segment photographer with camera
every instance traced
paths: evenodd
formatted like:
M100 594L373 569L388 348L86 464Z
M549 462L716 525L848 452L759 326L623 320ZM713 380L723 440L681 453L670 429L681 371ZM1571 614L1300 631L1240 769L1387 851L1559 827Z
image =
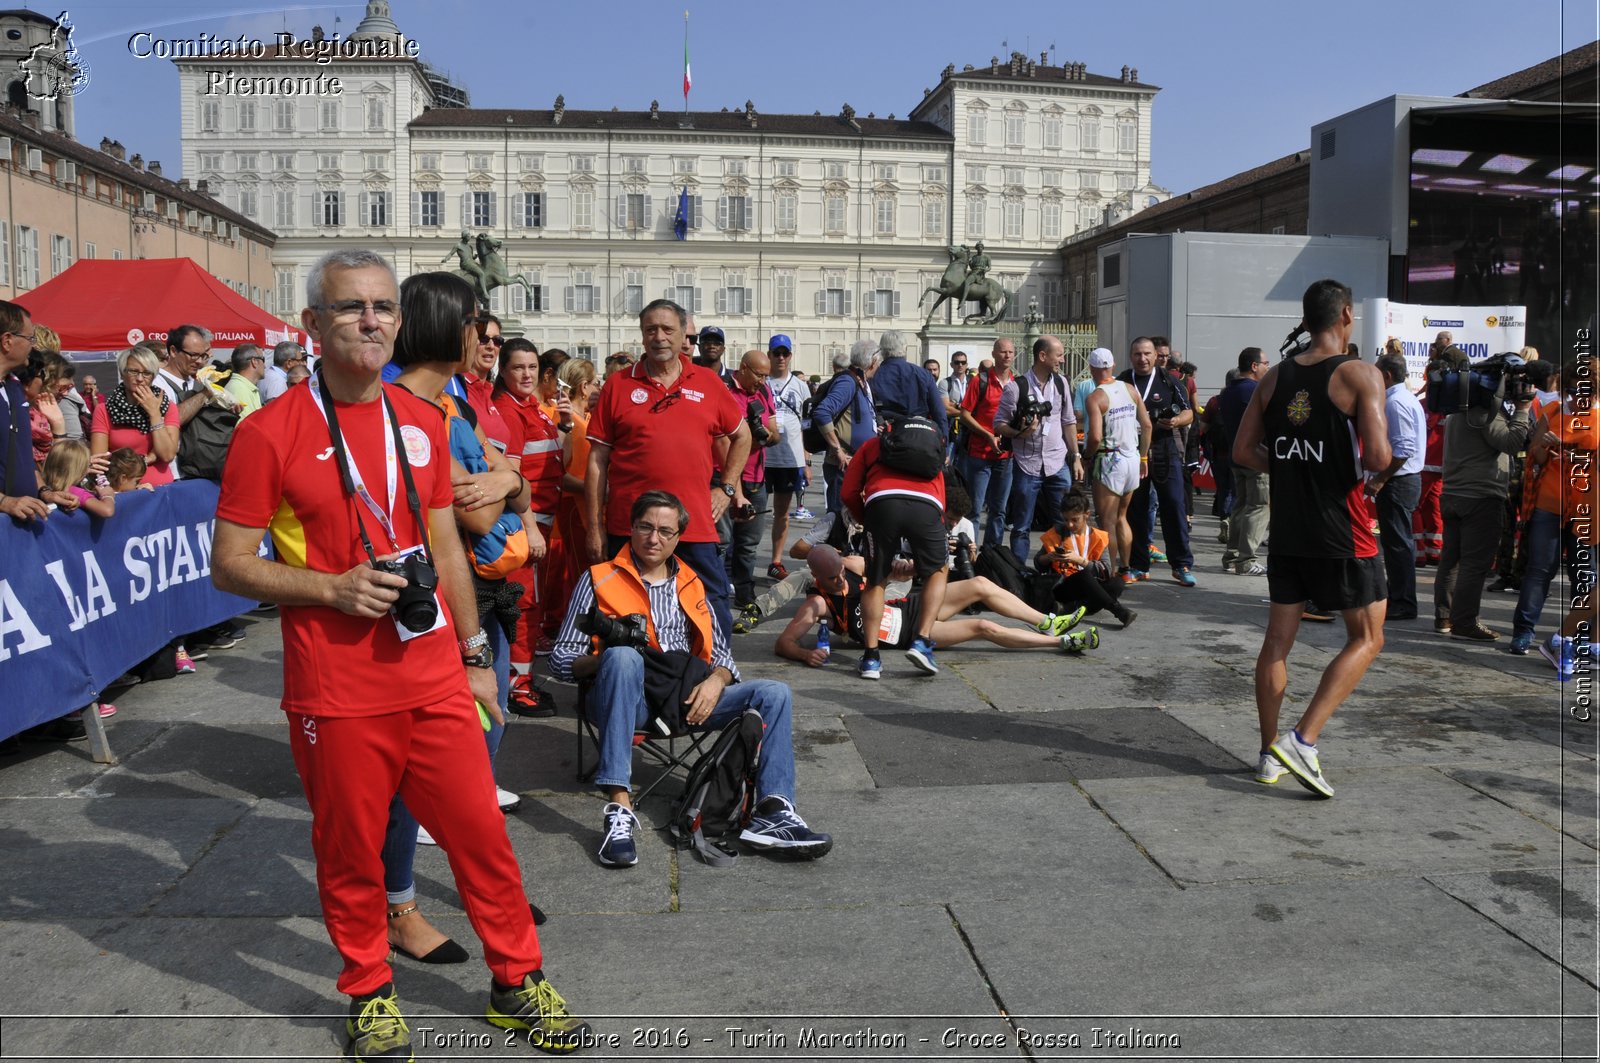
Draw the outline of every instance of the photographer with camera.
M724 634L712 618L702 578L673 554L691 519L683 504L669 492L651 490L637 496L629 512L630 537L613 559L594 566L580 577L549 663L556 678L594 682L587 704L601 738L595 785L607 795L598 860L607 867L630 867L638 862L635 835L640 829L630 801L634 734L659 715L691 729L719 728L753 707L765 722L753 816L740 839L757 851L798 858L818 858L830 851L832 837L810 830L794 809L795 779L791 727L792 694L786 685L768 680L741 682ZM700 674L679 705L651 705L652 659L678 654L677 663L695 670L683 672L674 689Z
M1524 364L1517 355L1503 355L1483 361L1472 369L1450 370L1441 365L1429 371L1429 407L1445 413L1443 476L1440 505L1443 522L1443 542L1435 588L1435 632L1466 640L1492 643L1501 637L1479 621L1484 586L1503 529L1510 482L1510 456L1525 448L1529 435L1529 411L1534 394L1521 370ZM1445 409L1444 403L1458 403L1465 408Z
M475 701L496 704L496 681L455 516L447 424L436 407L380 380L402 319L393 267L374 251L348 250L327 253L311 268L302 323L322 351L317 376L239 424L221 488L212 553L212 577L219 590L282 606L284 693L291 751L313 816L312 841L326 929L343 960L338 989L350 996L347 1053L357 1058L409 1053L410 1034L397 1006L386 933L383 843L392 798L398 793L449 855L456 885L493 975L486 1014L502 1028L526 1031L534 1043L569 1052L591 1034L544 978L540 949L521 876L501 815ZM268 530L276 548L276 561L256 553Z
M757 554L761 546L767 513L766 450L780 442L782 431L777 419L775 400L767 382L771 364L769 355L757 348L745 352L738 369L727 376L728 389L744 412L751 436L751 448L740 478L745 504L727 509L717 527L723 544L725 570L734 590L734 633L745 633L761 619L755 600L754 580Z
M1077 445L1077 424L1071 397L1059 370L1064 358L1063 343L1052 334L1038 337L1032 347L1033 364L1028 371L1004 385L993 425L996 434L1011 441L1012 476L1007 515L1011 550L1021 565L1030 563L1030 535L1039 493L1045 492L1047 513L1053 516L1074 482L1083 479L1083 468Z
M1191 569L1193 564L1184 494L1183 467L1184 456L1181 431L1195 419L1186 388L1171 373L1157 366L1157 344L1149 337L1137 337L1130 346L1130 367L1117 378L1133 386L1148 413L1153 429L1147 464L1149 475L1141 479L1128 511L1132 542L1129 562L1135 580L1147 580L1151 557L1152 529L1150 497L1155 496L1168 561L1176 581L1189 588L1197 584Z

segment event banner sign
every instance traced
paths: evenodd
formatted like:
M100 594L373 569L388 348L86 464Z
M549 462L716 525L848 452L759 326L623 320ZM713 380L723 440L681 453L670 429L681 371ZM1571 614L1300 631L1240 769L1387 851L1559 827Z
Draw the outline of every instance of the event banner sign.
M175 638L246 612L254 602L216 591L210 579L210 554L218 486L208 481L186 480L156 490L119 493L114 515L103 520L81 512L51 512L47 521L22 524L0 517L0 692L0 738L87 705L111 682Z
M1470 307L1403 304L1380 299L1371 301L1368 320L1376 324L1376 341L1372 349L1380 348L1390 335L1396 337L1403 343L1408 366L1410 384L1414 389L1424 383L1424 370L1430 354L1430 347L1439 332L1451 332L1455 344L1475 362L1500 353L1517 353L1525 344L1527 316L1523 306L1482 306Z

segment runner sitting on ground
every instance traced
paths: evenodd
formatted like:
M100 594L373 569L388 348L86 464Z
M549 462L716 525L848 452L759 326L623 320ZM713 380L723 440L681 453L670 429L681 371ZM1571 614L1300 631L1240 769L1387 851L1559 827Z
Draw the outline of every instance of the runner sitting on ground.
M1099 646L1099 632L1093 627L1070 631L1084 615L1081 608L1069 615L1043 614L989 580L981 577L949 583L932 633L936 644L947 647L979 638L1005 648L1059 648L1074 655ZM824 618L840 637L860 646L863 632L861 594L865 584L865 561L861 556L843 557L832 546L818 545L806 557L815 585L774 645L776 655L817 667L828 659L826 652L801 646L799 639ZM886 601L879 629L880 643L894 649L910 645L919 602L915 590L907 597ZM1010 627L977 617L950 619L975 602L999 615L1032 624L1032 630Z

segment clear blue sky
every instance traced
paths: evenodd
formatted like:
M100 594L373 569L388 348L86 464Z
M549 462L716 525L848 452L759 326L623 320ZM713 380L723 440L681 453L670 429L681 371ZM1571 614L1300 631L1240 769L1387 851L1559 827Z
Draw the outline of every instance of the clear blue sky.
M986 14L964 15L967 5L946 0L822 0L783 6L752 0L702 0L689 4L694 109L741 108L747 98L767 113L833 113L846 101L862 114L905 116L946 63L982 65L1014 48L1036 55L1054 43L1056 61L1082 61L1093 72L1116 76L1125 63L1161 89L1155 110L1153 179L1177 194L1308 146L1312 124L1392 94L1453 95L1596 39L1600 9L1590 0L1348 0L1313 4L1297 0L1145 0L1133 3L1042 0L970 5ZM481 1L474 7L435 0L390 0L394 19L431 61L468 85L475 106L545 108L561 92L572 109L644 109L654 97L667 109L682 107L683 6L678 3L614 0L596 3ZM178 80L171 62L131 57L127 37L141 29L166 37L270 35L286 26L304 38L315 23L348 33L363 15L365 3L276 7L247 3L60 0L71 12L91 82L78 99L77 136L91 146L106 134L176 173L179 161ZM54 17L61 7L35 4L35 9Z

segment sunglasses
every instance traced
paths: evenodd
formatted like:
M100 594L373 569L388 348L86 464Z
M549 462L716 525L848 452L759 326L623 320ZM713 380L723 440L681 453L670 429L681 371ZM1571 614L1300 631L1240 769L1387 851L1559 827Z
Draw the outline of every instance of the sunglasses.
M687 342L692 345L697 345L699 341L699 337L698 334L689 334L685 336Z
M487 344L499 348L503 346L505 342L505 338L499 335L489 336L480 331L478 335L478 343L481 345Z

